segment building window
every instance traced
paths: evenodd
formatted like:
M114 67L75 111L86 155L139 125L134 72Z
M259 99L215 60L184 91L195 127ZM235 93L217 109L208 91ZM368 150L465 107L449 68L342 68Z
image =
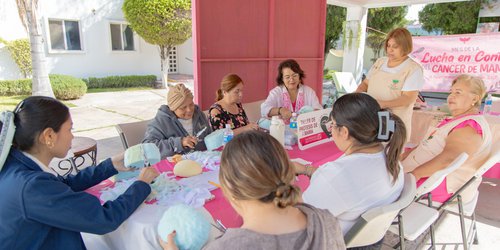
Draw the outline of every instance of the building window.
M110 23L111 38L111 42L112 50L115 51L131 51L135 50L134 43L134 39L133 30L126 24L116 24L112 23L111 25Z
M82 50L79 23L78 21L60 20L49 20L49 27L51 50Z
M168 55L169 63L169 73L176 73L178 72L177 65L177 47L172 47L172 48L169 52L169 57Z

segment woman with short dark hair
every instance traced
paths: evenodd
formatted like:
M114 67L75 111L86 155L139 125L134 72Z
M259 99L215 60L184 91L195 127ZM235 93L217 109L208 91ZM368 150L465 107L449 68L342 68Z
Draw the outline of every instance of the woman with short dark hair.
M271 90L265 102L261 104L261 115L264 117L280 116L284 119L287 120L291 118L293 113L299 113L302 107L309 106L314 109L323 109L314 90L310 87L304 84L305 74L298 63L291 58L280 63L278 70L278 75L276 79L277 86Z

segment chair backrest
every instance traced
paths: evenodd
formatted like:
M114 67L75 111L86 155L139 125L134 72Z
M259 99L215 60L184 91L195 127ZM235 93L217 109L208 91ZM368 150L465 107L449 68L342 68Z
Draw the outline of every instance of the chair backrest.
M265 100L261 100L257 101L249 103L243 103L242 105L244 110L250 122L257 122L261 117L261 113L260 111L261 105L264 101Z
M120 124L118 124L115 126L121 138L124 149L126 149L137 144L141 143L144 138L147 125L150 121L151 120L147 120L143 121L135 122Z
M499 162L500 162L500 141L495 141L497 142L493 142L489 156L485 163L476 171L475 175L476 177L480 177L492 167Z
M377 242L383 238L393 221L400 211L410 205L415 196L416 190L416 180L412 174L404 174L404 186L399 198L394 202L390 204L373 208L365 212L355 224L347 233L344 237L345 242L347 247L355 247L371 245Z
M417 188L416 195L417 198L425 194L430 192L440 185L441 183L447 175L454 171L458 168L468 159L468 154L464 152L463 152L452 162L445 168L438 171L437 171L433 174L421 185Z
M354 78L352 73L350 72L334 72L333 75L333 79L338 92L345 93L350 93L354 92L357 88L357 85Z

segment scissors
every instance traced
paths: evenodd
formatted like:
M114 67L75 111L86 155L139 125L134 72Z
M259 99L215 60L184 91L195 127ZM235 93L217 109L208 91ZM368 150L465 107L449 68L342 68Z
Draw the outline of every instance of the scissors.
M206 126L196 134L196 137L199 141L200 139L200 137L207 128Z
M198 141L201 140L200 137L207 128L207 126L204 127L204 128L197 133L195 137L196 137ZM191 148L190 152L193 152L194 150L194 148Z

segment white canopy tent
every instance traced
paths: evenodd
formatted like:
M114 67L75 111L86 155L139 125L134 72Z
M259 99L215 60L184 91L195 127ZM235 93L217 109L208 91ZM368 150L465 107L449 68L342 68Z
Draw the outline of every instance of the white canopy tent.
M363 66L363 57L365 44L367 20L367 12L369 8L379 8L386 7L405 6L419 4L427 4L436 3L453 2L468 1L466 0L379 0L375 1L371 0L327 0L327 4L339 6L347 8L346 23L346 29L350 29L354 31L351 38L348 34L347 39L358 41L355 46L351 46L351 47L344 45L343 62L342 72L352 72L357 82L359 83L362 74Z

